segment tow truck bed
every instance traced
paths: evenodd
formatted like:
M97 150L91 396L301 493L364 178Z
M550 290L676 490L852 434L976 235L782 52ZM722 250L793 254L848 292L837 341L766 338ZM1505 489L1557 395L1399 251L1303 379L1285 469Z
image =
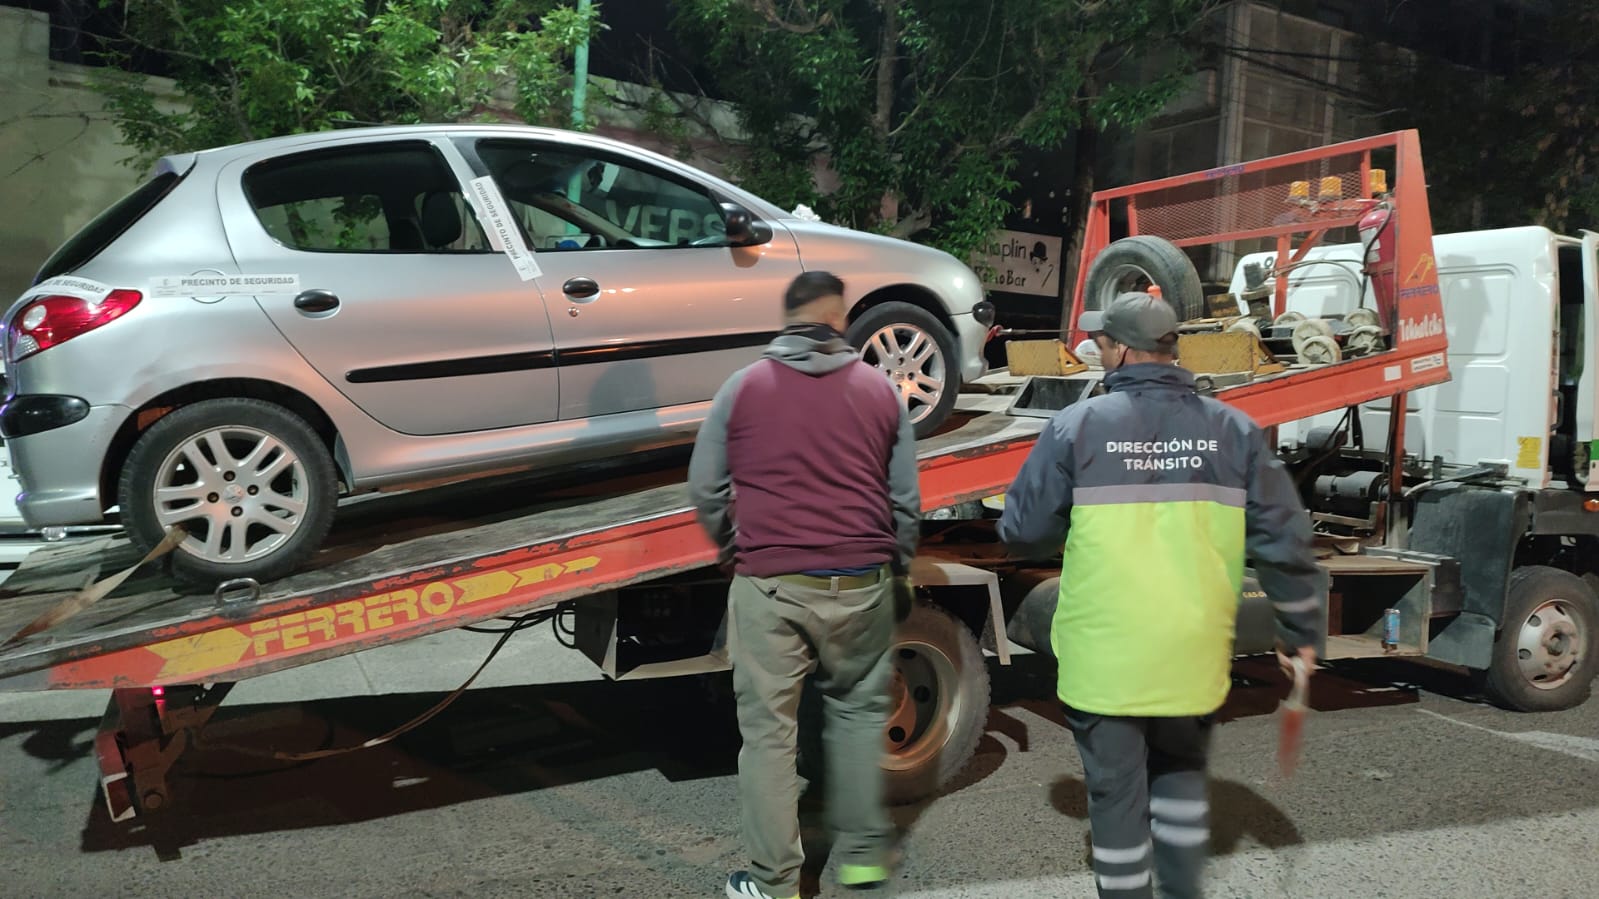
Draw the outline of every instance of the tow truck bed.
M679 449L673 466L640 472L636 461L591 466L519 481L483 481L352 504L346 508L317 568L263 586L256 597L231 602L211 593L184 592L152 564L85 612L0 650L0 690L13 691L229 682L501 616L525 613L554 603L705 566L715 558L688 505ZM964 395L948 426L920 444L924 507L941 508L1003 492L1043 423L1005 414L1008 396ZM124 539L113 538L32 558L0 590L0 637L8 637L78 590L138 562L138 555Z
M130 581L82 614L0 649L0 691L111 688L112 696L95 745L112 820L169 805L168 770L235 681L262 674L704 568L715 560L687 502L681 469L644 469L631 457L615 468L595 467L512 483L501 480L352 504L341 512L340 530L313 570L271 584L253 597L184 593L153 572ZM1418 139L1413 130L1097 193L1087 229L1072 322L1085 306L1084 276L1111 236L1111 203L1125 204L1130 233L1162 237L1180 246L1276 238L1279 308L1288 272L1330 230L1360 226L1371 209L1388 210L1369 247L1383 250L1371 278L1387 348L1320 368L1292 371L1217 392L1264 427L1389 397L1388 456L1391 483L1402 483L1406 392L1448 380L1447 348ZM1041 417L1009 415L1012 396L964 395L948 426L920 446L923 507L932 511L998 494L1008 486L1044 424ZM1425 654L1441 560L1405 559L1406 565L1345 565L1344 575L1401 581L1340 606L1338 624L1344 654ZM125 543L110 542L91 549L64 551L25 565L0 590L0 638L15 633L87 585L137 562ZM1373 165L1373 152L1391 155L1396 189L1387 192ZM1400 633L1387 634L1389 608L1401 611ZM991 571L991 608L1000 602ZM1398 513L1398 495L1389 498L1390 517Z

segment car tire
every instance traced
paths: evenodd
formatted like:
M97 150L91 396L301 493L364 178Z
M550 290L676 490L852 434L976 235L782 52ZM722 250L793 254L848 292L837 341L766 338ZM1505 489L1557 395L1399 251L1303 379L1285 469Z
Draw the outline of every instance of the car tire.
M1490 666L1482 680L1487 695L1500 706L1519 711L1555 711L1573 707L1587 700L1595 675L1599 673L1599 599L1585 580L1561 569L1543 566L1525 566L1512 571L1508 583L1502 623L1491 652Z
M239 577L268 583L295 571L318 549L331 526L338 498L338 475L324 441L303 419L282 406L255 399L229 398L201 401L169 413L150 426L134 444L120 475L118 498L131 540L144 552L160 543L170 525L184 525L191 533L169 556L172 574L191 584L210 586ZM199 465L208 465L210 470L202 475ZM188 461L195 452L201 464Z
M1202 285L1197 271L1189 257L1177 246L1162 238L1146 235L1137 235L1112 242L1096 256L1090 265L1085 282L1084 296L1085 310L1104 310L1118 294L1130 291L1142 291L1152 284L1159 287L1162 295L1173 308L1181 322L1205 317L1205 303Z
M867 308L850 324L846 334L847 341L861 353L864 360L888 375L908 410L918 440L931 435L945 422L953 408L961 387L960 363L954 335L931 312L910 303L891 301ZM918 383L927 385L923 391L937 389L931 397L913 390Z

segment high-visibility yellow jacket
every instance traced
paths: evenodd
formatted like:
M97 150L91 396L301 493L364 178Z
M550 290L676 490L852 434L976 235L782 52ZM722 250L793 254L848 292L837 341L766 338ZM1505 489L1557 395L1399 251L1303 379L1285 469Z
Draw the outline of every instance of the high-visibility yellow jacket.
M1058 695L1067 705L1093 714L1142 717L1202 715L1216 711L1228 694L1236 614L1247 555L1274 608L1280 640L1289 650L1316 643L1325 626L1326 574L1315 562L1309 518L1288 474L1253 421L1237 409L1196 393L1192 374L1175 365L1146 363L1122 367L1106 377L1107 394L1078 402L1053 416L1007 493L998 532L1005 543L1026 555L1064 551L1059 603L1053 620L1052 647L1058 660Z

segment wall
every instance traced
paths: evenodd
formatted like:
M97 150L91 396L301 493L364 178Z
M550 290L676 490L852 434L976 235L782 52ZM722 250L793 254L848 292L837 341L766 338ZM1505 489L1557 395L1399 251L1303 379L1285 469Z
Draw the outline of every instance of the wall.
M1189 89L1136 135L1117 134L1100 143L1099 187L1105 187L1201 169L1363 135L1376 128L1353 96L1357 89L1355 34L1251 0L1236 0L1213 17L1209 42L1223 47L1194 78ZM89 68L48 60L48 15L0 6L0 211L0 309L14 300L55 246L137 183L141 174L120 163L128 156L97 97L87 86ZM595 131L673 155L686 148L695 163L722 175L727 152L702 123L729 129L733 116L725 105L678 95L687 148L673 146L644 132L648 87L596 77L590 82ZM1030 161L1017 202L1038 213L1010 226L1037 233L1068 233L1074 222L1055 221L1066 202L1074 160L1064 151ZM1231 268L1231 253L1213 253L1203 260L1202 275L1224 279ZM821 159L816 174L824 184L832 179Z
M1119 183L1128 183L1201 170L1367 136L1380 130L1367 104L1360 99L1359 36L1331 25L1287 13L1270 4L1240 0L1218 10L1208 24L1207 42L1219 48L1195 76L1189 90L1160 117L1147 125L1124 148ZM1193 252L1204 279L1228 280L1236 258L1257 248L1254 244L1198 248Z
M143 174L120 163L130 155L97 96L88 86L89 68L50 61L48 14L0 6L0 212L0 310L9 306L32 280L39 266L66 238L139 182Z
M133 152L124 146L98 95L89 88L91 68L49 60L49 14L0 6L0 212L0 311L10 306L32 281L37 269L62 242L141 181L145 173L124 164ZM651 103L649 87L596 77L590 82L594 131L670 155L687 150L691 162L722 176L724 151L698 119L730 132L734 131L733 116L725 104L677 95L667 98L683 105L685 147L675 146L645 133L643 107ZM165 79L154 79L157 91L169 90L164 99L169 109L177 101ZM504 106L508 120L509 98L499 98Z

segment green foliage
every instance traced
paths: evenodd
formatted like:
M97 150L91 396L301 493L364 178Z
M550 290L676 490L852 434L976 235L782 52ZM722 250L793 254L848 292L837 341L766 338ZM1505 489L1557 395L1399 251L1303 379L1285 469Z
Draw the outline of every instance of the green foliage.
M732 170L750 189L786 206L805 202L831 221L904 237L921 236L962 257L982 244L1010 209L1002 197L1016 186L1011 174L1020 150L1059 148L1075 127L1134 126L1154 115L1179 91L1190 64L1179 43L1212 4L1203 0L678 0L677 29L714 76L714 89L740 107L743 154ZM1173 63L1134 84L1110 73L1133 56L1150 59L1157 48ZM812 175L816 153L824 153L832 176L825 187Z
M522 121L570 126L571 83L567 57L597 26L597 6L584 13L560 0L106 0L124 11L123 52L154 51L170 62L178 103L162 104L148 79L108 69L94 81L126 139L139 153L139 165L158 155L355 123L401 123L455 121L492 116L503 105Z
M1593 87L1599 80L1599 8L1588 0L1554 0L1538 31L1522 41L1536 57L1506 77L1495 77L1454 67L1436 59L1420 58L1411 67L1395 65L1391 55L1369 52L1364 78L1377 109L1391 110L1382 118L1386 129L1415 128L1419 132L1429 184L1429 205L1435 233L1540 224L1560 232L1599 227L1599 99Z

